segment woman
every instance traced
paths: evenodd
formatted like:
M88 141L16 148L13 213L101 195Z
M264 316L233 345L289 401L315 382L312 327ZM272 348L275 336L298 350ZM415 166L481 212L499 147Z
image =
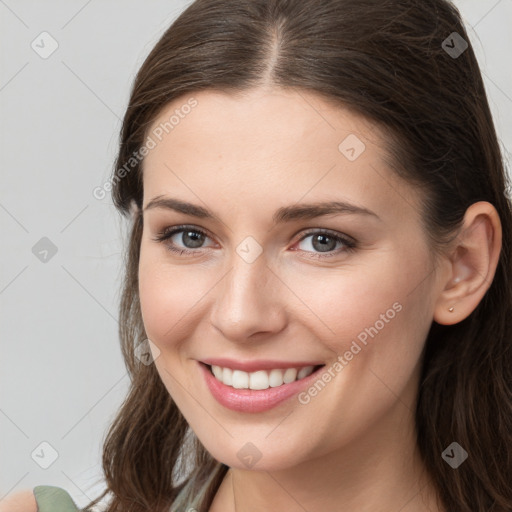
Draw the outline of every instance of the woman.
M124 121L116 169L112 178L114 203L132 221L121 310L121 348L132 377L131 390L109 431L102 461L108 488L90 507L109 492L109 511L170 511L235 512L274 510L483 511L512 511L511 261L512 218L501 154L476 58L457 10L445 0L197 0L182 13L153 49L137 75Z

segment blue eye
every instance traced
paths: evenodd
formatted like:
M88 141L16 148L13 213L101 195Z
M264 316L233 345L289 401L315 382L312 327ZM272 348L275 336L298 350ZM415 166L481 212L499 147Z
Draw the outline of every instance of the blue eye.
M310 244L313 249L320 249L320 252L316 252L311 255L315 258L324 258L338 255L342 252L351 252L355 250L357 245L355 241L330 230L315 230L307 233L297 242L300 243L309 237L313 237ZM336 249L333 253L332 251L337 244L342 244L346 248ZM326 253L325 255L321 253Z
M166 228L153 239L158 242L164 243L169 250L180 255L198 255L200 249L205 249L202 245L207 238L209 238L206 232L193 226L182 225L170 228ZM318 259L335 256L343 252L351 252L356 249L357 243L352 239L330 230L322 230L319 229L305 233L297 243L299 244L309 237L313 237L310 246L320 252L302 251L307 253L311 253L311 257ZM190 247L181 247L176 246L176 242L170 240L176 235L181 233L181 243ZM344 247L333 250L337 244L342 244Z
M155 237L154 240L160 242L165 242L166 247L173 252L181 254L187 254L199 252L192 249L193 248L202 249L199 244L203 243L204 239L209 237L205 232L192 226L177 226L174 228L166 228ZM182 233L181 240L183 244L185 240L192 245L192 248L177 248L174 242L168 243L171 238L178 233Z

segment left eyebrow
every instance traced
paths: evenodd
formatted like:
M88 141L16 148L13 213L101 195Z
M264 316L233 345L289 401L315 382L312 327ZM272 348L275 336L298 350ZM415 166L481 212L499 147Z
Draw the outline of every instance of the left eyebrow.
M279 208L274 214L272 219L273 225L298 220L304 220L313 219L322 216L335 214L344 215L359 215L372 216L379 220L383 220L376 213L366 208L343 201L331 201L329 202L324 202L297 204L287 206ZM157 196L150 201L144 209L144 211L154 208L161 208L173 210L177 212L193 216L198 218L215 219L216 217L212 212L201 206L177 199L163 196Z
M321 216L333 214L352 215L361 215L372 216L382 221L376 213L366 208L342 201L332 201L330 202L321 202L304 204L292 205L280 208L276 211L273 217L274 224L302 219L313 219Z

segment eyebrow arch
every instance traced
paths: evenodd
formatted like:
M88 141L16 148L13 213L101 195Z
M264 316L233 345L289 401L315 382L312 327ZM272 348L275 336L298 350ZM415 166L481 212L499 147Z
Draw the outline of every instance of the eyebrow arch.
M307 203L282 207L275 212L272 219L274 225L301 219L302 220L313 219L322 216L332 214L355 214L371 216L381 220L379 216L371 210L342 201L331 201L327 202ZM157 196L150 201L144 209L144 211L155 208L169 209L181 213L204 219L215 219L215 215L207 209L191 203L173 198L161 196Z

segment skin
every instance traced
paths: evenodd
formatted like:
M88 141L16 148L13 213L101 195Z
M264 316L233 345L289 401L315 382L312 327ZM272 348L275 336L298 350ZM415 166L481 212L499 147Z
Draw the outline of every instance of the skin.
M412 512L442 510L418 453L415 438L414 414L422 351L432 320L446 325L460 322L474 310L492 282L501 248L501 225L495 208L487 202L476 203L467 210L463 229L436 266L420 223L419 191L400 179L385 165L384 140L376 125L309 92L295 92L263 88L237 96L207 90L193 95L198 103L144 159L144 209L155 196L171 196L205 207L215 213L215 220L203 219L161 208L145 209L139 271L141 309L147 335L160 352L153 351L158 374L197 436L212 456L231 467L211 506L210 512L309 511L340 510ZM308 404L300 404L296 396L263 413L239 413L223 407L210 395L196 360L222 356L240 360L271 359L294 361L324 361L327 368L348 350L359 333L372 326L396 301L403 307ZM272 226L272 214L284 205L341 199L374 211L380 219L361 215L332 215ZM311 236L299 241L310 228L332 230L357 240L355 251L347 252L345 244L332 242L324 254ZM202 248L195 248L180 232L164 243L153 240L164 228L186 224L207 232ZM355 161L349 161L337 147L349 134L355 134L367 147ZM250 264L235 251L247 236L253 236L264 252ZM262 456L251 469L236 456L247 441L254 445ZM169 119L170 115L188 100L186 96L165 106L152 128ZM194 255L177 255L165 247L173 242L178 248L196 251Z

